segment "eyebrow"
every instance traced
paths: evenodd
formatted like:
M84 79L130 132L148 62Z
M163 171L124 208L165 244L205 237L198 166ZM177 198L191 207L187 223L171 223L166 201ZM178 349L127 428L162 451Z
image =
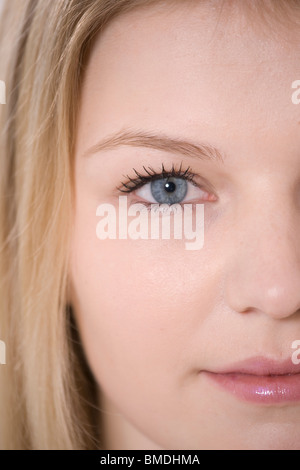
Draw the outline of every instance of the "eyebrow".
M203 160L216 160L223 163L224 161L224 157L218 149L210 145L203 143L199 143L197 144L191 141L176 138L162 134L158 134L151 131L139 130L125 129L104 138L84 152L83 157L87 157L93 154L109 149L124 145L136 147L144 147L183 155L194 158L199 158Z

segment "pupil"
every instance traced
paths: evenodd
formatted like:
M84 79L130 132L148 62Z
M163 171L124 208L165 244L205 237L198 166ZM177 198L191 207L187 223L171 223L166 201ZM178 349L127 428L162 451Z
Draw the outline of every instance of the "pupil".
M176 184L173 182L166 182L165 185L165 190L169 193L174 192L176 188Z
M155 179L151 184L151 193L156 202L160 204L170 204L168 205L176 204L182 201L185 197L187 193L188 187L186 180L175 177Z

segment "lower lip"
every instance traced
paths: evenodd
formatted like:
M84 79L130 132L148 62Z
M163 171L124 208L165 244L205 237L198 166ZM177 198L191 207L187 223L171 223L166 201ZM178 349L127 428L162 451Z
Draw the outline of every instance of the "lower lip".
M240 399L256 403L267 404L272 404L288 402L300 402L300 374L288 375L268 376L250 375L238 373L228 373L224 374L205 372L207 376L221 387Z

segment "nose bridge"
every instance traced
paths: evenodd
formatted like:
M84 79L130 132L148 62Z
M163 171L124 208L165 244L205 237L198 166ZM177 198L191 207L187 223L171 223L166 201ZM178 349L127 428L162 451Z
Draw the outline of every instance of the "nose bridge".
M247 199L247 203L239 208L235 234L232 239L232 256L231 271L227 277L227 288L228 300L234 310L242 312L248 312L252 310L260 311L274 317L285 317L291 315L300 309L300 241L298 235L300 227L300 217L296 205L293 204L291 194L287 191L280 190L277 194L269 189L261 191L257 189L254 196Z
M258 191L256 201L249 201L249 205L244 215L240 214L240 219L244 221L242 224L243 228L243 237L246 237L248 245L250 242L249 238L252 238L252 245L256 252L260 252L261 262L265 259L269 258L269 262L276 264L282 256L287 262L289 257L293 258L297 253L296 243L297 221L297 216L296 212L292 207L291 202L283 198L280 199L273 194L266 197L265 195L259 198Z

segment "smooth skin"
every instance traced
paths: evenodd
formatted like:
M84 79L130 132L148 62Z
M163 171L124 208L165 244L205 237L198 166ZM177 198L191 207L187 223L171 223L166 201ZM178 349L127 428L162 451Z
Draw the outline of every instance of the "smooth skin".
M300 403L262 405L246 402L212 383L203 372L219 370L236 362L259 356L279 361L292 357L291 343L300 337L300 107L292 103L292 83L300 77L300 29L274 23L269 27L248 17L238 2L231 2L220 11L215 4L178 2L178 6L154 6L126 14L114 20L96 40L85 73L79 113L75 158L76 205L71 253L72 302L87 361L99 387L100 409L104 427L106 449L300 449ZM194 202L205 204L205 241L202 250L187 251L183 240L99 240L96 235L96 208L103 203L118 205L118 186L145 166L160 171L162 163L168 170L174 165L192 169L196 182L204 182L204 188ZM108 136L125 129L139 130L215 147L223 158L203 159L166 150L122 145L87 155L89 149ZM137 193L127 194L129 204L145 201Z

